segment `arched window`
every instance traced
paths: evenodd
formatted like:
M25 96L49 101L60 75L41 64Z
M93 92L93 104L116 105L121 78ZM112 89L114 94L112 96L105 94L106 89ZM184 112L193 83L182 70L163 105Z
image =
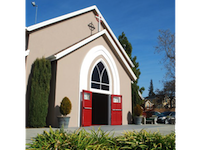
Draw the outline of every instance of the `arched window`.
M91 88L93 88L103 90L109 91L109 80L107 71L105 67L102 62L99 62L94 68L91 79Z

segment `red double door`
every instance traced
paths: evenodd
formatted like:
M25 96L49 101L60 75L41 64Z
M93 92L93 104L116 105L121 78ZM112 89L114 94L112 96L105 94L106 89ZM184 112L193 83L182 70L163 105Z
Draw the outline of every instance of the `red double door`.
M82 126L91 126L92 124L92 92L84 90L83 89L82 96ZM122 96L120 95L111 95L111 125L122 125Z

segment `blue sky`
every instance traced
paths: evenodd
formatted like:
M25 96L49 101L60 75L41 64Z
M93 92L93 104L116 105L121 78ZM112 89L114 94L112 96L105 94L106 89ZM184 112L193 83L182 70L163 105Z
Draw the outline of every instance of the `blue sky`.
M158 89L162 89L163 86L161 81L163 80L165 75L165 71L164 66L160 62L164 55L154 53L155 48L154 48L157 44L158 30L160 29L164 30L169 29L173 33L175 33L175 0L140 0L142 1L134 0L81 0L35 0L36 5L38 5L37 23L44 21L75 11L94 5L96 5L112 30L117 38L123 31L125 33L129 41L132 45L133 49L132 56L137 56L137 62L139 62L139 66L141 73L140 78L138 83L140 87L145 87L145 90L142 95L144 97L148 96L148 89L150 85L150 81L152 78L153 82L154 90ZM27 27L35 23L35 8L31 4L32 0L26 0L26 25Z

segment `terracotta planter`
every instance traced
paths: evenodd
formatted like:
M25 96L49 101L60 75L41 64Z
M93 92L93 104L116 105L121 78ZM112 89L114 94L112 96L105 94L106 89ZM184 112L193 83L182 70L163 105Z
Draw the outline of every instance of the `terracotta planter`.
M60 116L56 117L58 118L58 125L60 129L63 125L64 128L68 128L70 117L64 116Z
M134 123L137 125L141 125L142 123L141 124L142 120L142 117L140 116L134 116Z

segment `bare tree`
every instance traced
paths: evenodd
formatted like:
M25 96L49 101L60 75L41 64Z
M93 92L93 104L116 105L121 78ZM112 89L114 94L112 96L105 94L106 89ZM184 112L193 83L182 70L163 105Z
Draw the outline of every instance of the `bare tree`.
M155 48L155 52L158 53L164 53L164 57L161 62L162 63L163 63L167 71L166 76L165 76L167 80L163 81L163 89L161 90L156 89L156 94L161 95L167 95L169 96L171 100L170 101L170 105L173 98L174 96L175 98L175 34L171 33L170 30L159 30L159 35L157 39L158 39L158 44Z
M167 70L166 77L172 78L172 80L174 79L175 81L175 34L171 33L170 30L159 30L159 35L157 39L158 39L158 44L155 48L155 52L158 53L164 53L164 57L161 62L162 62Z

